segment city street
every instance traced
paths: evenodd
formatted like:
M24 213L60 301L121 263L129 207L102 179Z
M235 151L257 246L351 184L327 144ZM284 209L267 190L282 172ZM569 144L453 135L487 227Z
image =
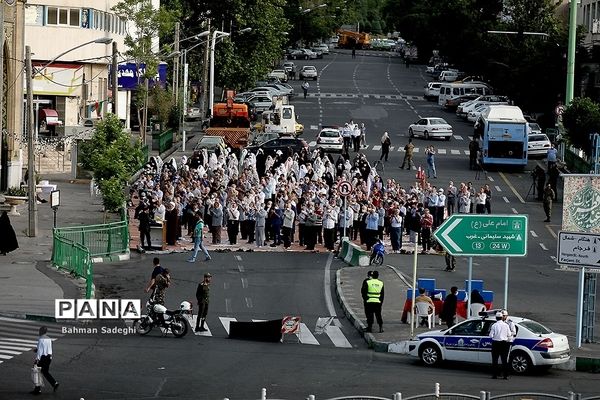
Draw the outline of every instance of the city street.
M490 366L446 364L439 368L427 368L409 356L374 352L344 315L335 295L335 271L347 265L327 253L241 252L212 252L212 262L187 263L188 253L161 255L162 266L170 269L174 281L166 294L166 305L172 310L185 300L195 303L195 290L205 271L213 274L207 323L210 332L195 335L191 329L181 340L155 330L146 336L92 333L61 333L62 324L53 324L54 356L51 371L62 386L56 394L45 388L41 398L66 399L142 399L155 398L200 399L259 399L261 387L267 389L268 399L304 399L313 393L318 400L351 394L390 397L400 391L403 397L433 392L435 383L439 383L442 391L479 396L480 390L499 393L538 392L566 396L569 390L586 396L599 395L596 375L552 369L527 376L512 376L508 382L490 380ZM414 139L416 166L425 166L424 147L432 143L437 149L437 177L432 183L445 189L451 179L455 185L472 180L476 188L488 183L492 190L492 213L497 214L523 214L529 217L528 255L510 259L508 300L504 298L505 258L474 258L473 279L483 279L485 289L494 291L494 305L501 308L506 300L511 314L531 318L572 339L575 335L577 273L560 271L554 261L562 204L555 202L552 223L545 223L542 205L528 192L532 182L530 171L544 160L530 161L525 172L492 172L476 181L475 172L468 169L468 145L473 127L421 97L428 77L423 66L412 65L407 69L401 59L382 52L352 59L349 52L337 51L318 60L294 61L298 65L314 65L319 73L318 81L310 81L309 95L305 100L300 93L292 102L305 128L303 137L312 147L321 125L341 125L351 120L365 123L367 146L364 151L371 163L380 158L380 135L388 130L392 143L389 160L381 176L398 181L407 188L415 181L415 172L399 169L404 154L402 150L408 139L407 126L424 116L444 117L455 129L451 141ZM153 255L132 254L130 262L94 265L96 290L105 298L148 298L143 290L151 274ZM31 323L0 318L0 332L11 332L24 341L23 352L1 364L0 399L29 399L28 391L32 389L29 371L34 355L29 349L36 335ZM275 320L287 316L301 316L304 335L286 335L282 343L263 343L228 339L229 321ZM444 272L444 258L436 255L419 256L418 277L436 279L438 288L464 287L467 276L467 259L458 258L456 273ZM407 276L412 277L412 255L387 254L385 261ZM321 333L316 328L318 318L334 317L334 329ZM385 304L403 304L405 299L386 298ZM297 94L302 92L299 81L290 81ZM114 326L98 322L87 327Z

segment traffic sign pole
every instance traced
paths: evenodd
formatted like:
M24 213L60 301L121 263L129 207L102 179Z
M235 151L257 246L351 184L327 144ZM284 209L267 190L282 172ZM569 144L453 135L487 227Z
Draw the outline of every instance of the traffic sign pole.
M472 274L473 262L473 258L472 256L468 258L468 287L467 314L467 319L471 317L471 309L472 295L471 297L472 291Z
M346 232L347 226L346 228L347 222L347 196L344 196L344 213L343 217L344 221L343 233L343 237L346 237Z
M504 296L504 309L508 311L508 289L509 269L509 257L505 257L505 275Z

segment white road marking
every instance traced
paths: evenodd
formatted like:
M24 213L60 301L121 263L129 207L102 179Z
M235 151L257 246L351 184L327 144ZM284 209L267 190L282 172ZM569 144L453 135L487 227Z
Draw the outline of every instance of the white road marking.
M22 351L17 351L1 349L0 347L0 354L18 355L22 353Z
M446 154L446 149L438 149L438 154Z
M493 177L489 176L488 178L491 182L495 182L494 181Z
M236 260L241 261L242 259L243 258L239 255L235 255Z
M413 153L419 153L419 151L420 149L415 147L413 150Z
M244 273L245 270L243 265L239 265L237 266L240 273Z
M381 145L374 145L372 149L372 150L379 151L381 149Z
M245 301L247 308L253 308L253 306L252 299L249 297L245 297Z
M19 350L24 351L28 351L35 346L26 347L13 345L0 345L0 349ZM0 342L1 344L1 340Z
M310 129L313 130L318 130L318 126L316 125L310 125Z
M227 333L229 336L230 326L230 322L236 322L237 320L236 318L224 317L219 317L219 319Z
M498 192L502 192L501 188L500 187L496 185L495 188Z
M346 338L339 327L330 325L326 328L325 332L329 337L336 347L351 348L353 347Z
M452 149L451 152L451 154L456 155L460 155L460 150Z
M502 197L503 199L506 203L510 203L510 202L507 197L504 196Z
M225 302L226 312L229 313L231 313L231 299L227 298L226 297Z
M544 250L547 251L548 249L543 243L539 243L540 247Z
M464 150L464 154L467 155L469 155L469 151L468 150Z
M531 230L530 233L532 236L532 237L537 238L538 236L535 231Z
M519 212L514 208L511 209L514 214L519 214Z
M241 278L242 289L243 287L244 289L248 288L248 282L247 278Z
M526 202L510 182L503 172L499 172L500 177L502 178L507 185L519 200L521 203L525 204ZM493 182L493 180L490 176L490 180L492 180Z
M208 325L206 321L204 323L204 328L208 329L207 330L203 332L197 332L193 331L194 335L199 336L205 336L209 337L213 335L212 334ZM195 329L197 319L197 315L193 315L191 316L187 316L187 318L189 322L192 329Z
M453 137L457 140L464 140L462 136L458 135L454 135Z
M299 332L296 333L297 336L299 341L304 344L319 345L319 343L310 330L306 324L301 322L299 328Z

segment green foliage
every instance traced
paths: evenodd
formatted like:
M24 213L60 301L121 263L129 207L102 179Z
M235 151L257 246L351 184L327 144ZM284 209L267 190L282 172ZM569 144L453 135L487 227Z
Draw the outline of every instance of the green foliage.
M600 132L600 105L588 98L574 98L572 102L566 107L563 116L563 124L567 131L567 138L570 143L590 154L591 147L590 134Z
M150 89L150 109L161 125L170 122L170 115L175 107L175 104L172 93L169 89L164 89L159 86L155 86L154 88Z
M137 142L133 143L130 137L124 130L117 116L108 113L104 120L97 125L95 133L91 140L82 143L81 149L84 168L92 171L102 193L104 206L107 210L116 211L123 205L126 199L125 188L130 177L143 164L141 144Z
M11 196L27 197L28 195L27 189L20 187L8 187L4 195Z

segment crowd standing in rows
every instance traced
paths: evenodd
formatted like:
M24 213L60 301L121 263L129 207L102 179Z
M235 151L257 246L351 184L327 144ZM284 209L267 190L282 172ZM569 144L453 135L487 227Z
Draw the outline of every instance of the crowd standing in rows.
M189 159L184 155L178 164L174 159L164 164L157 158L152 159L132 190L132 196L140 199L134 215L139 221L141 246L150 247L150 225L166 221L166 241L169 246L187 240L186 236L194 239L196 251L189 261L194 261L198 251L203 251L206 260L211 259L202 243L202 229L207 226L212 245L222 244L222 230L226 230L227 244L235 245L241 241L261 247L265 246L290 248L292 242L314 251L318 246L333 252L338 239L344 234L370 249L375 242L389 236L393 252L398 253L403 250L403 236L408 235L411 242L418 241L424 254L432 247L432 232L452 213L491 213L492 192L487 184L477 190L470 181L457 186L451 181L445 186L438 186L424 179L405 187L393 179L383 180L360 151L362 129L353 130L354 124L347 124L349 128L343 130L348 146L343 154L336 158L319 150L295 152L291 150L268 155L259 150L256 154L243 150L239 156L229 151L209 153L205 150L196 153ZM347 199L347 211L343 210L343 198L337 190L341 179L351 182L354 191ZM428 168L436 178L434 160L430 166L428 153ZM405 161L412 165L412 152L407 151ZM352 140L352 132L358 132L356 141ZM411 141L406 145L411 150ZM353 146L354 154L349 151ZM429 150L434 155L432 146Z

